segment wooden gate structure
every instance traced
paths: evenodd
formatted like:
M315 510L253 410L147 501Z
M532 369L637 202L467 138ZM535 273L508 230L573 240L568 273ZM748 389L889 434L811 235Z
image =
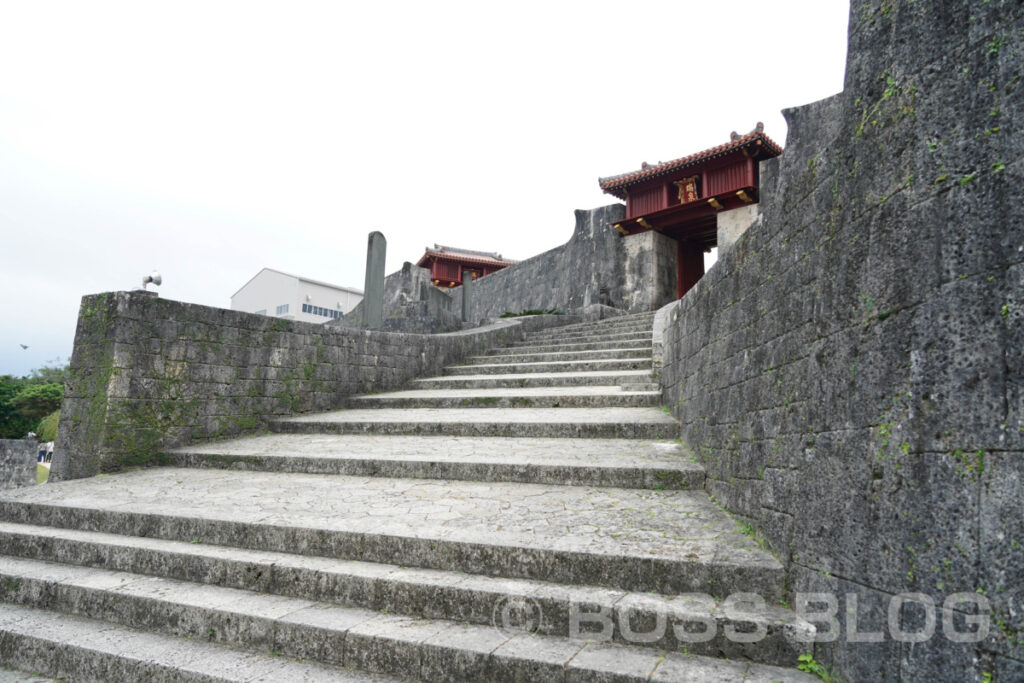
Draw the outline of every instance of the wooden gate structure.
M783 149L763 133L763 124L758 122L754 130L742 136L733 131L729 142L679 159L651 165L644 163L638 171L599 179L601 190L626 202L626 218L612 226L625 236L653 230L677 240L677 262L678 294L680 298L704 275L703 254L718 243L718 214L758 202L759 196L759 161L782 155Z

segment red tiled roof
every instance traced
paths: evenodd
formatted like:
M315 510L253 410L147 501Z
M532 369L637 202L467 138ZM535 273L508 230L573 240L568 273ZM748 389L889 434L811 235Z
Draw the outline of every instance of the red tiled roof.
M430 257L450 259L465 263L472 263L484 265L510 266L516 264L516 261L502 259L501 254L481 252L444 246L435 244L433 248L427 247L424 254L416 265L421 266Z
M719 157L760 142L768 158L774 157L783 153L783 149L763 133L763 124L759 121L754 130L745 135L739 135L735 132L731 133L731 141L678 159L653 165L644 164L640 170L614 176L599 178L600 186L605 193L611 194L622 199L626 199L626 188L645 180Z

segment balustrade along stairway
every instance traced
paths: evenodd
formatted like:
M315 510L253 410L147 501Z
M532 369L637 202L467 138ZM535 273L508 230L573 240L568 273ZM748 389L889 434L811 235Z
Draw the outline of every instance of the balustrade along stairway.
M783 568L707 496L703 470L676 439L680 427L664 409L652 362L652 313L552 328L394 392L353 397L345 410L276 420L269 433L173 451L171 465L3 492L0 501L0 662L11 668L69 680L278 681L793 681L816 680L794 668L815 628L783 606Z

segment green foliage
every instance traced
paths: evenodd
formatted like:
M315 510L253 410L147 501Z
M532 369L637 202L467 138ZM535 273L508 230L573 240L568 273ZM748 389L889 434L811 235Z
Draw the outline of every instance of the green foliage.
M0 376L0 438L24 438L29 431L34 430L39 420L60 407L64 386L69 374L68 364L58 365L52 360L50 365L32 370L30 374L19 378L8 375Z
M57 384L64 385L69 377L69 366L66 364L62 365L48 365L32 370L29 375L24 378L27 384ZM49 361L53 363L57 361Z
M1007 36L994 36L987 46L987 55L997 55L1002 47L1008 44Z
M45 467L41 464L37 464L37 484L42 484L46 482L48 478L50 472L49 468Z
M33 423L59 409L63 398L64 384L49 383L51 384L27 384L10 402L20 416L29 420Z
M917 89L911 85L905 86L895 80L887 69L880 75L878 80L885 82L886 87L879 100L869 107L861 98L857 98L856 104L862 107L862 114L860 123L856 126L855 137L861 138L869 125L873 127L884 127L887 121L894 123L906 117L916 115L914 104L916 99ZM889 99L894 99L894 103L883 111L883 105Z
M32 428L34 421L22 417L12 403L13 400L27 384L23 378L16 378L9 375L0 376L0 438L23 438Z
M57 430L61 412L59 409L41 419L36 429L37 438L41 441L52 441L56 440Z
M813 655L808 653L799 656L797 668L803 672L812 674L817 676L827 683L840 683L840 679L821 663L816 661Z
M772 548L765 538L759 533L751 523L734 520L736 523L738 531L744 535L750 538L763 550L770 553L772 552Z

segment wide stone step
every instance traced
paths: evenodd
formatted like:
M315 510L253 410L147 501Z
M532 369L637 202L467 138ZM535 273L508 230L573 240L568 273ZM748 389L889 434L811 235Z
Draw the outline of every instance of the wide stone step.
M0 605L0 662L69 681L133 682L144 681L248 682L253 681L335 681L339 683L383 683L400 679L358 672L307 661L301 662L267 653L260 654L239 651L216 644L124 628L121 624L12 605Z
M354 409L375 408L502 408L577 407L647 407L661 405L662 393L648 384L641 391L624 391L618 386L584 386L433 390L417 389L351 397L347 402L349 407Z
M556 337L560 336L584 338L613 335L652 335L652 324L642 325L625 325L613 327L595 327L587 329L565 327L559 328L549 328L531 333L527 336L532 339Z
M655 314L645 314L638 316L625 316L617 318L611 318L592 322L576 323L549 329L558 329L573 332L587 332L605 330L636 329L650 329L655 318Z
M598 339L583 337L570 336L547 339L528 339L510 344L501 350L508 352L517 353L524 349L529 350L538 346L548 347L552 346L585 345L609 345L602 348L640 347L649 345L653 346L653 337L647 333L643 335L632 335Z
M440 681L546 681L572 683L606 680L629 682L697 680L715 682L743 680L808 681L795 671L776 667L632 647L523 634L505 634L495 629L382 615L357 623L318 623L312 609L300 616L313 623L291 622L288 615L250 618L244 613L224 609L219 612L239 616L239 623L231 628L231 641L268 639L255 625L263 625L273 639L285 643L311 639L312 643L298 643L310 649L318 646L344 658L346 665L372 671L391 671L407 680ZM110 621L18 606L6 606L0 614L0 643L12 652L11 663L77 681L332 681L348 683L398 680L381 673L369 673L278 656L277 650L251 654L197 639L218 637L217 625L203 634L203 616L216 610L182 609L198 623L177 623L172 630L191 633L190 639L126 628L123 623L146 621L136 610L113 614ZM154 604L173 612L174 603L166 598ZM129 600L114 595L113 603L124 604ZM289 632L307 635L288 638Z
M511 352L522 353L547 353L585 351L612 350L617 350L627 346L633 348L643 348L649 351L653 348L652 338L648 336L625 344L618 342L583 342L560 344L535 345L531 342L518 346L503 347L489 350L488 355L497 355Z
M597 327L605 327L634 324L633 325L649 323L655 318L657 312L646 312L638 314L633 314L606 318L599 320L572 322L564 326L568 328L582 328L587 329Z
M275 551L573 584L599 585L623 590L669 594L700 592L723 598L737 592L759 593L769 605L781 598L782 565L747 536L703 492L678 490L648 491L635 489L266 473L164 467L0 492L0 520L5 521Z
M599 350L565 351L559 352L522 352L510 353L511 349L503 349L501 353L482 356L472 356L467 359L467 365L548 362L613 359L626 358L645 358L650 359L652 354L651 347L622 347Z
M170 462L176 466L363 476L485 481L653 489L701 489L704 482L704 469L675 442L596 439L491 438L416 436L271 434L204 445L194 445L170 452Z
M631 393L657 392L660 396L660 385L654 382L632 382L619 384L619 388L624 392Z
M649 353L646 358L626 358L548 362L499 363L448 366L443 370L446 375L509 374L568 372L651 369L653 364Z
M629 343L635 341L650 340L653 335L649 331L641 332L586 334L580 333L565 333L553 331L549 333L532 335L525 340L512 343L511 347L546 344L604 342L608 341Z
M269 426L272 431L293 434L400 434L466 436L577 438L611 438L644 439L675 438L678 432L678 423L668 414L659 408L497 408L451 409L441 408L344 410L271 420Z
M435 377L413 380L410 384L411 388L435 390L536 387L592 386L614 384L625 384L651 381L653 374L652 370L628 370L626 371L604 371L533 373L502 375L460 375Z
M113 563L99 569L72 556L70 564L42 557L0 556L0 599L8 603L57 611L236 646L357 668L366 658L358 639L370 625L395 622L394 614L405 617L395 631L411 626L498 639L496 645L527 632L571 642L582 639L777 664L791 664L809 648L815 628L790 611L779 607L755 607L736 598L717 602L709 596L674 597L477 576L323 559L311 562L295 555L234 550L232 557L215 547L139 538L140 548L111 535L27 527L14 540L20 546L29 541L25 532L39 529L49 543L42 554L69 555L75 548L88 557ZM207 570L200 579L151 573L163 563ZM250 583L253 570L281 580L260 580L258 589ZM316 589L326 581L337 590L326 596ZM350 634L358 638L344 646Z

